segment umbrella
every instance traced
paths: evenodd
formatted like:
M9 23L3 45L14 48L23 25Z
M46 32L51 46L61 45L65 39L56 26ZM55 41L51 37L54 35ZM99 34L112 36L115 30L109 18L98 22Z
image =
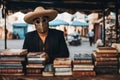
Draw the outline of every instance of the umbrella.
M88 26L89 24L85 22L75 21L74 21L69 25L74 26Z
M27 27L28 24L26 23L13 23L13 26L16 27Z
M64 25L68 25L70 24L66 22L66 21L58 19L56 19L54 20L49 22L49 26L57 26Z

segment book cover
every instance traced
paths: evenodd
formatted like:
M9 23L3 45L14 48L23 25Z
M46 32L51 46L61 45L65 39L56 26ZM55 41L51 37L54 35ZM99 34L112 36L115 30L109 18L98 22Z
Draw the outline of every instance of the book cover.
M26 55L28 53L27 49L6 49L0 52L0 56L19 56Z

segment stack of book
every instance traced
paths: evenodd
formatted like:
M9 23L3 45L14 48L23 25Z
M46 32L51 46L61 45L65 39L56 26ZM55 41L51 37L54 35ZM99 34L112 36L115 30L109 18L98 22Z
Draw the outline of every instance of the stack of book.
M27 55L27 59L26 72L27 77L28 75L39 76L37 75L42 76L42 72L45 66L45 64L47 60L47 56L45 55L48 55L44 52L29 52Z
M55 71L54 75L57 76L72 76L72 67L71 62L72 62L70 58L55 58L54 62L53 63L54 71Z
M95 66L95 70L97 74L114 74L118 73L118 54L116 48L108 47L99 47L101 48L97 48L96 51L93 52L94 59L95 63L94 61Z
M75 77L88 76L95 76L96 74L94 70L94 68L93 59L91 54L76 54L74 55L73 66L73 76Z
M0 75L24 75L25 65L26 61L26 57L27 53L28 53L26 49L5 49L7 50L2 50L0 53Z

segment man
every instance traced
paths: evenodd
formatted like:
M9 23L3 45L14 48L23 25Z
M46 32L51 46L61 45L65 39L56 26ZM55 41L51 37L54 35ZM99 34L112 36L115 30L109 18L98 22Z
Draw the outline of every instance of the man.
M52 61L57 57L69 57L69 52L64 38L64 34L63 32L58 30L52 29L49 28L49 21L53 20L57 15L58 14L56 10L54 10L50 9L46 10L42 7L37 7L34 11L28 14L24 17L24 21L28 23L29 24L34 24L36 29L35 31L30 32L25 35L25 41L24 39L23 49L28 49L29 52L45 52L47 53L50 60L50 62L54 62Z
M88 34L90 45L91 46L92 46L94 35L94 34L93 30L89 30Z

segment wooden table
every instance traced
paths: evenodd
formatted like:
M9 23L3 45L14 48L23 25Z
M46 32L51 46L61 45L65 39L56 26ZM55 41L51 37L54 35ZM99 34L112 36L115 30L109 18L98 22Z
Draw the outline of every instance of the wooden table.
M71 76L67 77L66 76L64 77L44 77L40 76L42 77L38 76L0 76L0 80L120 80L120 74L113 75L111 74L106 74L104 75L103 73L102 75L98 75L94 77L76 77L76 78Z

